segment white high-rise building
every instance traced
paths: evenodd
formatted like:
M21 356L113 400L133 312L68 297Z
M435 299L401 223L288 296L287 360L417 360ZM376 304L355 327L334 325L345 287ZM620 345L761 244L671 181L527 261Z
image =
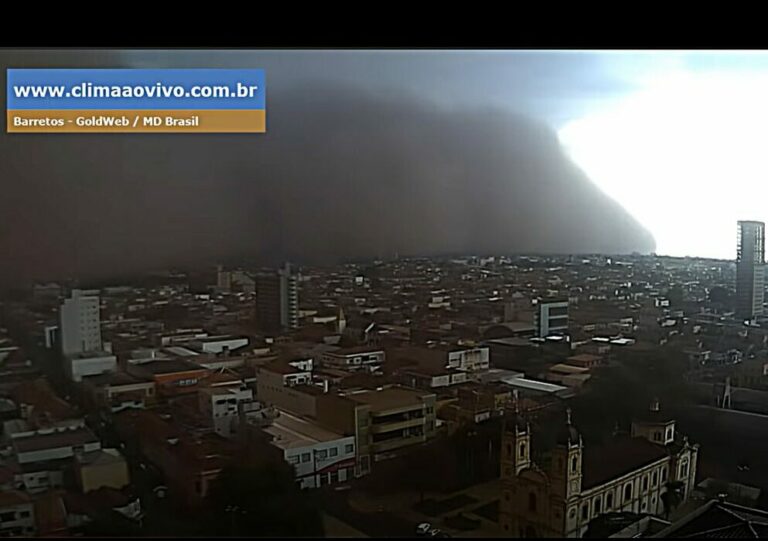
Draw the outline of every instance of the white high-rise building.
M60 332L62 353L67 356L89 352L95 352L103 350L100 322L100 304L98 291L76 290L72 290L71 297L65 300L60 309Z
M738 221L738 227L736 272L736 308L737 316L745 320L752 320L764 314L763 308L765 283L764 271L765 255L765 223L756 221Z
M544 300L540 299L537 304L534 316L535 325L538 337L544 338L551 335L563 335L568 334L569 322L568 310L569 304L568 299L560 300L556 300L548 299Z

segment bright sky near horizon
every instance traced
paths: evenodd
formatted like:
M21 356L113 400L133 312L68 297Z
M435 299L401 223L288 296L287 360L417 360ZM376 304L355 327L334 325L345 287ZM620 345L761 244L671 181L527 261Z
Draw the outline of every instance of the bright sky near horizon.
M745 219L765 221L768 216L768 163L766 128L768 124L768 71L705 71L673 71L647 81L643 88L567 123L559 129L559 137L567 152L592 180L636 217L655 236L658 254L734 259L736 249L736 221Z

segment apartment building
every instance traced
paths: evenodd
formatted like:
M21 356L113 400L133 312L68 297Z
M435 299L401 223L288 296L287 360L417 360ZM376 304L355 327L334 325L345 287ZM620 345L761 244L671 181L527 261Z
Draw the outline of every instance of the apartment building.
M374 462L394 456L407 447L427 441L435 436L435 407L436 395L426 391L421 391L398 386L387 386L371 390L358 390L348 391L341 394L329 394L319 397L317 401L317 419L320 424L346 435L354 435L357 452L355 473L359 476L369 473Z

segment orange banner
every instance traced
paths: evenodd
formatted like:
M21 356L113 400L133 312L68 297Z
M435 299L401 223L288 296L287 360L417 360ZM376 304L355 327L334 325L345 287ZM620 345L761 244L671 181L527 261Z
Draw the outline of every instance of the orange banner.
M260 110L7 110L7 133L262 133L266 131L266 110Z

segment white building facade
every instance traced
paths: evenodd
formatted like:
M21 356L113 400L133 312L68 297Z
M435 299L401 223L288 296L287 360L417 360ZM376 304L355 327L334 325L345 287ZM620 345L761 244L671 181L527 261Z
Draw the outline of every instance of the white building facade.
M62 353L67 356L85 352L98 351L103 350L100 322L100 304L98 291L76 290L72 290L71 297L65 300L60 309L60 332Z

